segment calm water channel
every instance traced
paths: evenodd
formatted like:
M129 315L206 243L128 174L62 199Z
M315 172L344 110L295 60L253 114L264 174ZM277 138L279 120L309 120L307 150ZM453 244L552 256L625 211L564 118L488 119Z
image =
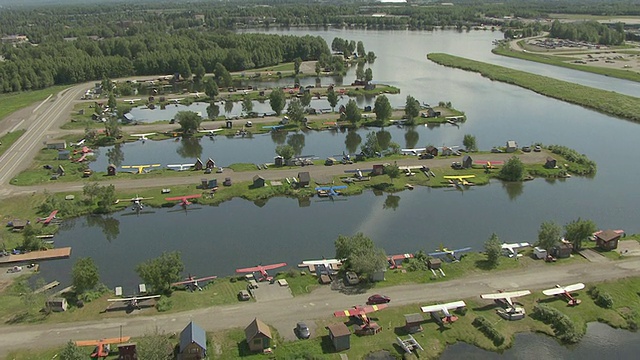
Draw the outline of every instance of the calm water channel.
M459 128L448 126L409 129L389 128L393 140L403 146L434 144L461 145L464 134L475 134L480 149L486 149L515 139L521 146L537 142L566 145L588 155L598 163L598 175L591 179L575 177L565 181L536 180L522 184L495 183L463 192L424 188L389 195L370 192L344 201L322 202L277 198L258 204L239 199L189 212L160 209L139 216L117 213L110 217L86 217L67 221L55 239L56 246L73 246L72 259L44 263L41 272L45 279L69 283L69 270L76 258L92 256L99 267L102 281L111 287L121 285L132 292L138 281L134 271L135 265L166 250L180 250L188 272L204 275L231 275L235 268L284 261L294 266L301 260L334 256L333 242L338 235L363 232L391 254L435 249L441 244L453 247L467 245L479 249L493 231L504 241L535 241L540 222L553 220L562 225L579 217L593 220L602 228L623 228L629 233L638 233L636 181L640 172L634 165L640 150L640 125L541 96L520 88L488 80L478 75L436 65L425 59L428 52L445 52L638 96L640 92L638 84L537 64L498 57L490 53L492 40L501 37L500 32L390 32L333 30L325 31L292 30L286 33L320 35L330 43L335 36L363 42L367 51L374 51L378 57L372 68L375 81L400 87L402 93L392 101L400 106L408 94L423 102L451 101L456 109L464 110L469 120ZM123 164L189 162L197 157L212 158L222 166L237 162L270 162L275 154L275 146L288 138L266 134L249 139L207 138L196 144L170 141L126 144L120 150ZM545 349L543 357L577 358L587 354L606 354L596 335L572 349L559 348L551 339L534 335L519 335L514 348L501 355L514 358L540 357L540 352L526 344L537 344ZM303 154L327 156L358 149L357 134L363 139L368 131L362 130L354 134L323 132L298 133L292 140ZM496 357L460 343L448 350L445 356ZM107 163L106 149L102 149L94 168L103 172ZM623 358L639 349L623 342ZM344 82L351 82L355 75L351 69Z

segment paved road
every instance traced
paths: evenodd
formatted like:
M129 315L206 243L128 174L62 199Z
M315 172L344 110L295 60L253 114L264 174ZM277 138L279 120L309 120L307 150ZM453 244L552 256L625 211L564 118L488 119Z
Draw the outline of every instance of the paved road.
M330 317L334 311L363 303L370 294L346 295L331 290L327 287L322 287L309 295L271 302L239 303L235 305L219 306L173 314L149 316L124 315L120 318L112 318L99 321L55 324L0 326L0 356L4 356L11 350L23 348L47 348L62 345L71 339L76 340L119 336L121 327L124 335L139 336L157 329L168 333L179 332L189 321L194 320L207 331L214 331L245 326L256 316L277 329L282 334L289 336L297 321ZM412 304L423 305L430 303L467 298L477 298L480 294L503 289L527 289L536 290L552 287L557 283L565 284L578 281L590 283L640 275L640 257L621 261L612 261L595 265L583 262L560 266L537 262L529 268L513 271L494 272L489 275L483 274L439 283L407 285L387 288L383 291L393 299L391 306Z

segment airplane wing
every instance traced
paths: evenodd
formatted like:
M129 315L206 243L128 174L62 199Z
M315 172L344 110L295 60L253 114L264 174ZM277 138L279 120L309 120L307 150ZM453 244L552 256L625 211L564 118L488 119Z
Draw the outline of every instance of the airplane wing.
M471 251L473 249L470 247L466 247L464 248L453 250L453 253L462 253Z
M585 285L582 283L577 283L575 284L569 285L564 287L565 290L569 292L581 290L585 288Z
M316 186L315 191L326 190L324 191L329 190L332 188L330 187L317 187Z
M550 289L544 290L543 289L543 294L549 296L557 295L562 294L566 292L571 292L580 290L584 289L585 285L582 283L577 283L575 284L569 285L565 287L558 287Z
M457 302L453 302L442 304L438 304L427 306L421 307L422 312L428 313L432 312L441 311L446 312L449 310L451 310L466 306L466 303L463 301L455 301Z
M172 283L171 286L176 286L188 284L191 284L201 279L192 279L190 280L186 280L178 282Z
M96 346L99 344L111 344L128 342L131 338L130 336L125 336L127 337L110 338L98 340L91 340L75 341L76 346Z
M473 178L476 176L474 175L456 175L454 176L443 176L444 179L464 179Z
M302 261L302 264L305 265L328 265L340 263L340 261L336 259L327 259L325 260L310 260Z
M142 134L130 134L130 136L137 137L144 137L154 135L157 133L144 133Z
M263 266L262 265L262 269L267 270L275 269L278 268L283 267L287 265L286 263L277 263L279 264L274 264Z
M134 299L138 300L145 300L150 299L159 298L162 296L160 295L149 295L151 296L147 296L137 297Z
M239 273L247 273L258 272L265 268L259 266L255 266L257 267L242 268L236 269L236 272Z
M217 279L217 276L207 276L209 277L204 277L196 279L196 281L205 281L210 280Z
M481 295L481 298L486 299L490 299L494 300L499 299L505 299L518 297L528 295L532 293L528 290L524 290L522 291L505 292L499 293L487 294Z
M339 311L334 312L334 317L352 316L356 316L378 311L383 309L387 307L387 304L381 304L377 305L359 306L350 309Z
M189 199L199 198L203 195L199 194L193 194L195 195L190 195L180 196L165 198L166 201L183 201Z
M429 256L437 257L447 255L451 253L449 252L435 252L431 253L428 253L428 257Z
M112 302L123 302L130 301L136 298L132 297L130 298L119 298L107 299L107 301Z
M333 186L332 189L334 190L338 190L345 189L348 187L345 185L342 185L338 186Z

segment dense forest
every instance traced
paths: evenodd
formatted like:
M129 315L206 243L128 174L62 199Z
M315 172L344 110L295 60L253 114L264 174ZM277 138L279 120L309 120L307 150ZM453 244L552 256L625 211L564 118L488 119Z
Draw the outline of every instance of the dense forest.
M229 33L242 28L307 26L372 28L377 29L418 29L455 28L461 31L481 26L499 28L508 36L534 35L545 29L535 19L547 18L551 13L571 13L579 9L582 13L614 15L640 15L639 1L532 1L516 0L497 3L488 1L453 1L453 6L417 1L406 4L385 4L363 1L304 2L289 0L238 0L225 2L197 1L121 1L81 2L70 0L71 5L64 5L64 0L54 4L47 0L30 0L22 2L6 1L0 8L0 34L3 38L0 54L0 93L42 88L53 85L133 75L181 73L185 77L193 73L211 72L219 62L231 71L268 66L298 58L305 60L325 58L330 53L327 45L321 38ZM608 41L619 43L618 28L607 31L606 27L597 29L597 42ZM586 24L575 36L595 39L594 32ZM557 27L558 33L573 35L575 31Z
M618 23L614 29L594 21L574 23L562 23L556 20L553 23L550 30L550 37L587 42L594 44L609 45L619 45L624 43L625 37L624 28L622 24Z

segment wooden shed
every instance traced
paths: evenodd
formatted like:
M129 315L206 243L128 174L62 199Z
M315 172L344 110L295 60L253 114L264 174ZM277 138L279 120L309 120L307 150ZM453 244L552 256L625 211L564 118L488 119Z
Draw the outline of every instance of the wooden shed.
M215 161L213 159L209 158L208 159L205 165L206 169L211 169L215 168Z
M557 258L569 258L573 250L573 244L569 242L562 241L553 246L550 250L549 253L553 256Z
M347 326L343 323L330 324L332 325L327 326L329 333L329 337L336 351L341 351L350 349L350 336L351 334Z
M515 152L518 148L516 141L512 140L510 140L506 142L506 152L508 153Z
M425 153L428 153L434 156L438 156L438 148L437 148L433 146L427 146L425 150Z
M193 322L191 322L181 331L180 338L179 349L180 359L185 360L191 360L204 359L207 355L206 334L204 330Z
M15 219L13 220L12 220L7 224L13 229L11 230L16 231L23 230L25 227L29 222L25 220Z
M260 319L255 318L245 329L245 334L246 340L250 350L254 352L263 351L271 347L271 343L272 337L270 329L266 324L259 320Z
M66 142L62 140L54 140L52 141L47 141L46 144L46 148L49 149L59 149L57 150L65 149L67 146Z
M603 231L596 235L596 243L599 248L603 250L612 250L617 248L618 244L621 234L618 233L610 229Z
M384 165L380 164L374 164L372 173L375 175L383 175L384 173Z
M70 151L66 150L59 150L58 153L57 159L60 160L69 160L70 158Z
M117 173L117 169L116 165L112 164L109 164L107 168L107 175L110 176L115 176Z
M423 329L421 325L424 319L423 318L422 314L418 313L413 313L415 314L406 314L404 315L405 319L405 331L410 334L411 334L423 331Z
M278 167L284 166L285 162L283 157L281 156L276 156L274 159L274 165Z
M462 160L461 165L463 169L468 169L472 167L473 162L472 158L469 155L465 155Z
M255 175L253 178L253 182L252 187L255 188L260 188L265 186L265 180L262 176L258 175Z
M555 159L551 157L547 157L545 162L544 167L548 169L552 169L556 167L557 166L557 162Z
M203 170L204 166L204 165L201 159L199 158L198 157L194 165L194 169L197 170Z
M429 269L435 270L440 269L442 265L442 261L440 259L436 258L429 258L427 261L427 265Z
M118 347L118 360L136 360L138 359L137 354L137 344L135 343L125 343L123 344L119 344Z
M55 312L63 312L67 310L68 306L67 300L64 298L51 298L45 302L45 308L50 311Z
M309 172L299 172L298 175L298 180L299 186L304 187L306 187L310 185L310 176Z

